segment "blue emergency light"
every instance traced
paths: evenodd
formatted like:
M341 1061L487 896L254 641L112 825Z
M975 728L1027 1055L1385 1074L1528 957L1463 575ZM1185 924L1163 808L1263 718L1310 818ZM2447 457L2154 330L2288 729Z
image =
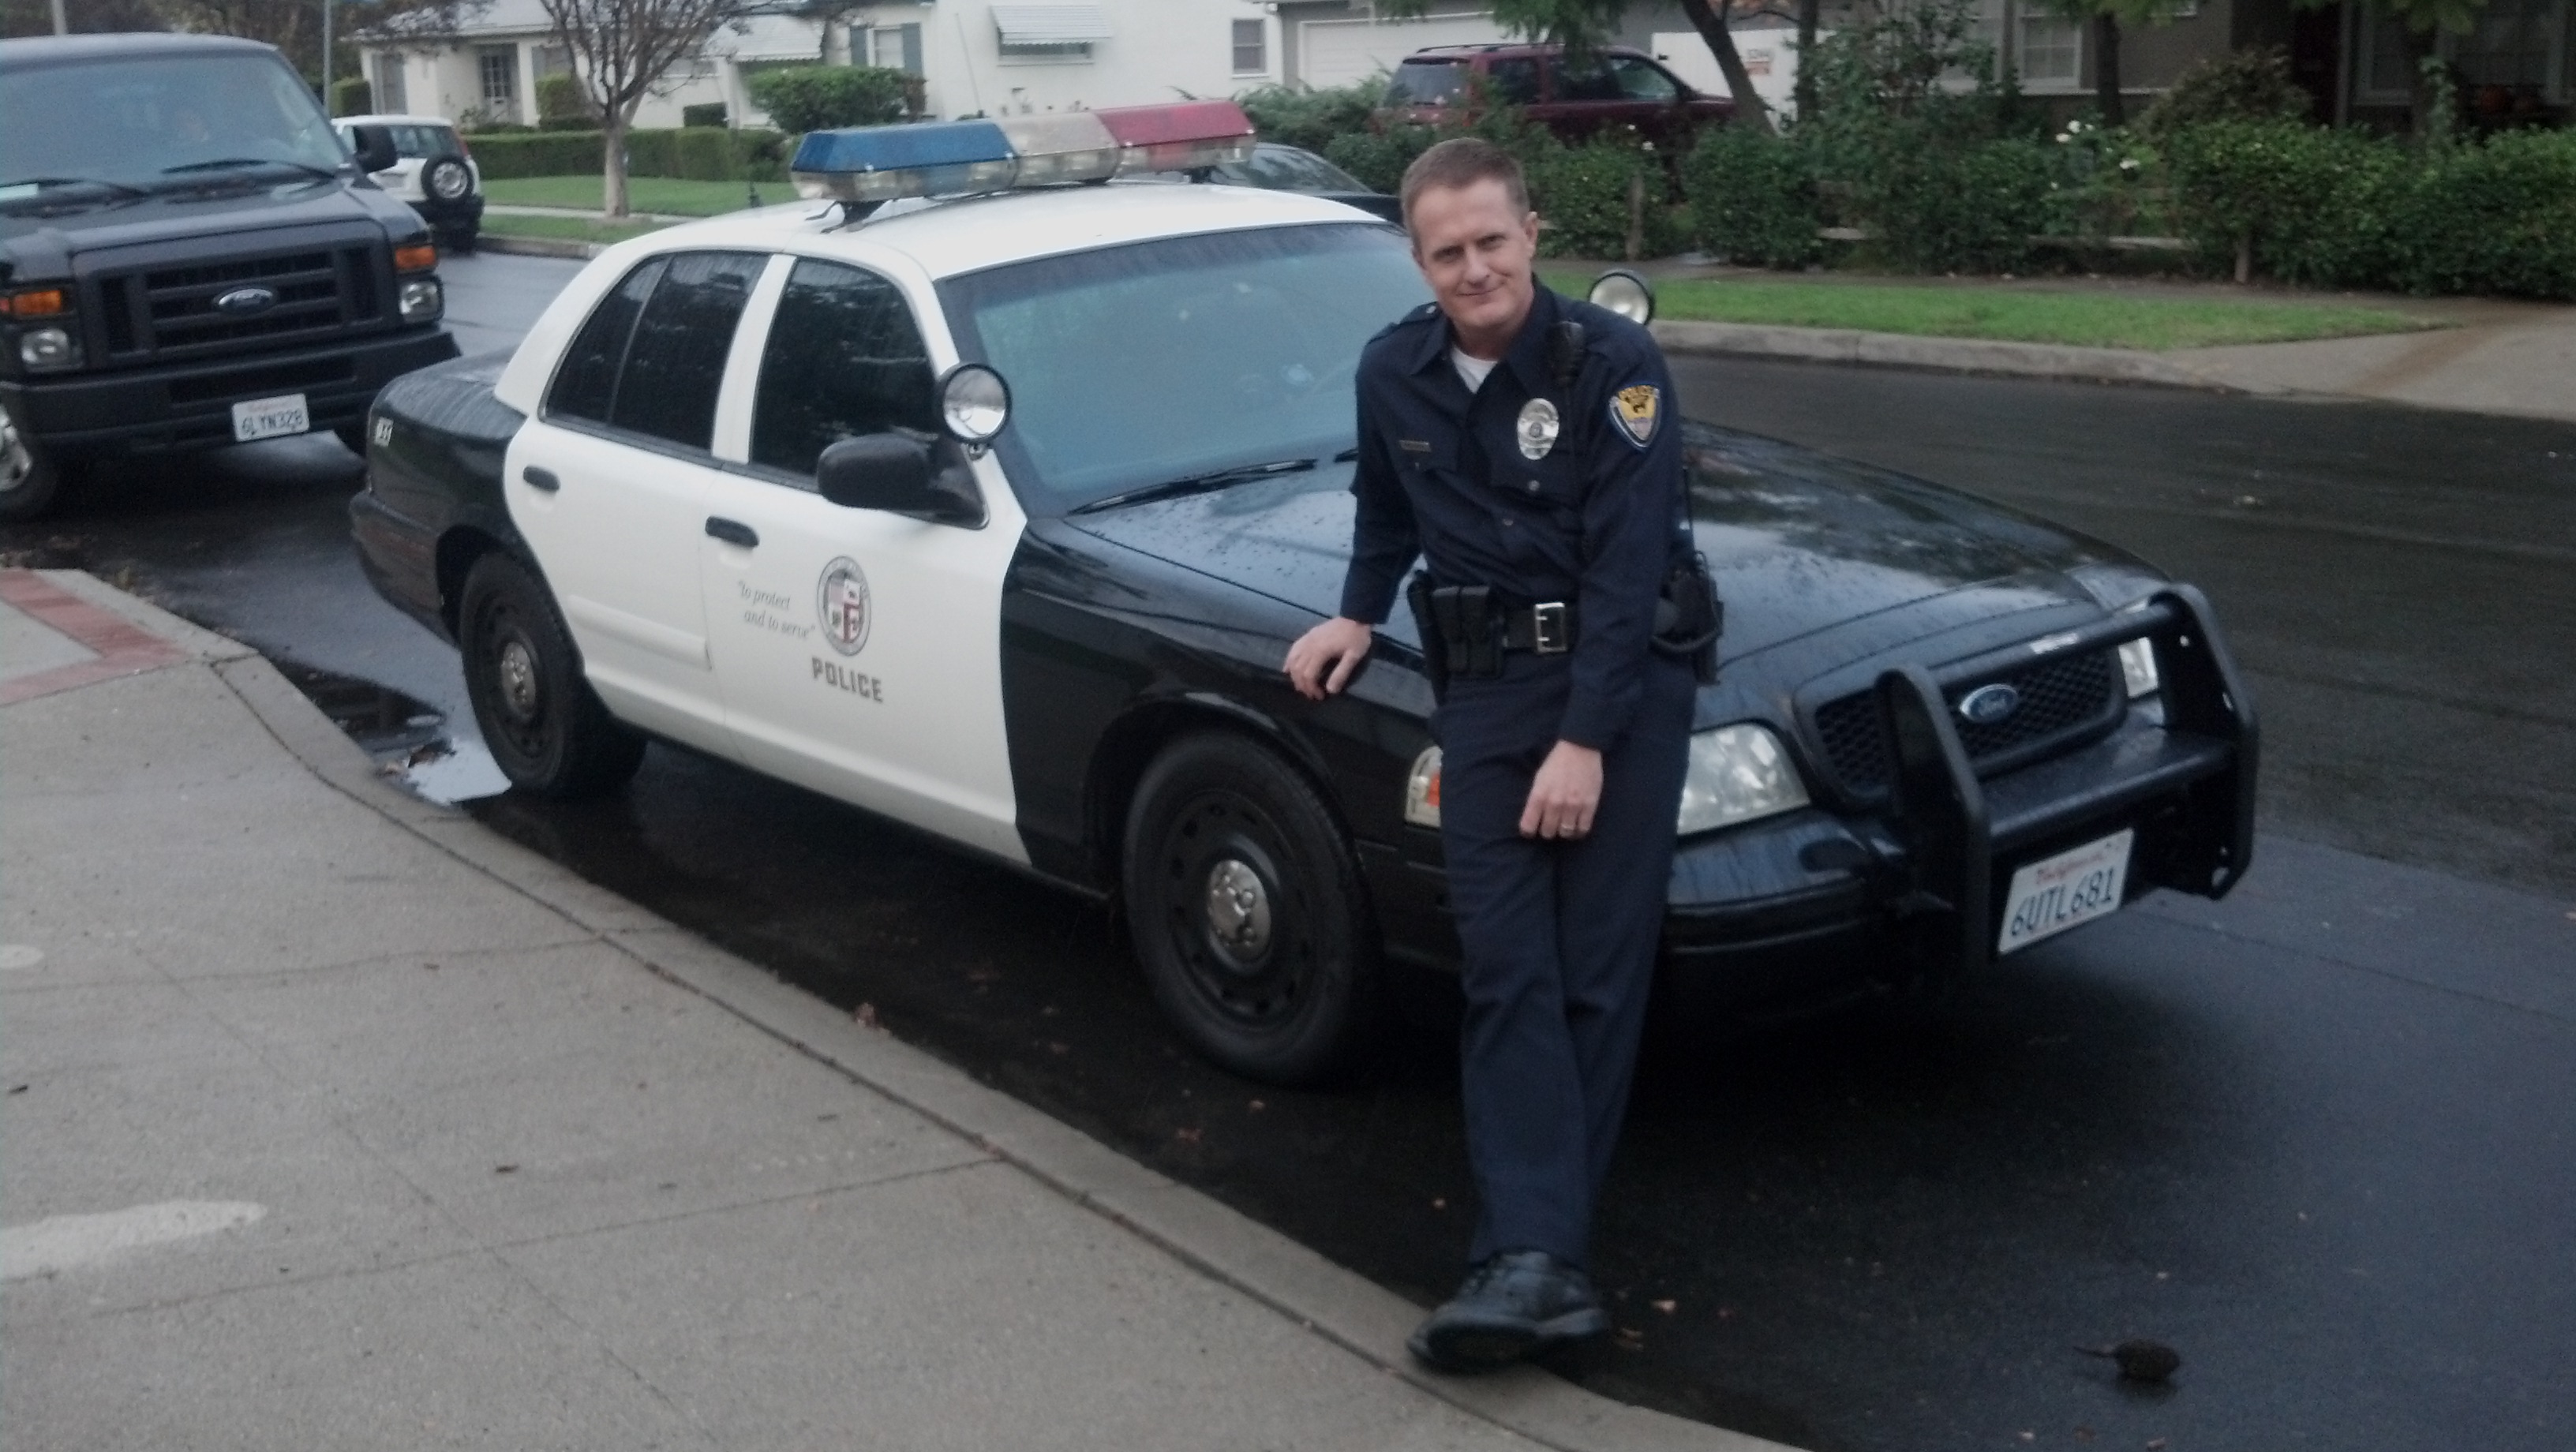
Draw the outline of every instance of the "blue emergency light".
M934 197L1108 179L1145 172L1190 170L1250 159L1254 129L1242 109L1230 101L1205 101L975 120L815 131L804 135L791 166L791 176L802 197L869 204L907 197Z

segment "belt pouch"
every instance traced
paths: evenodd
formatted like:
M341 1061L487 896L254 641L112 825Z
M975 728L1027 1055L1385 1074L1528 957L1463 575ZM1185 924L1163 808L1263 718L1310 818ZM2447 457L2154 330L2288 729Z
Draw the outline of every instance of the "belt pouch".
M1495 608L1490 586L1465 586L1458 589L1460 621L1464 635L1465 661L1461 674L1477 678L1494 679L1502 674L1501 616Z
M1425 674L1437 703L1445 699L1450 674L1446 632L1442 629L1434 603L1435 592L1426 572L1416 572L1408 581L1405 592L1407 604L1414 619L1425 665Z

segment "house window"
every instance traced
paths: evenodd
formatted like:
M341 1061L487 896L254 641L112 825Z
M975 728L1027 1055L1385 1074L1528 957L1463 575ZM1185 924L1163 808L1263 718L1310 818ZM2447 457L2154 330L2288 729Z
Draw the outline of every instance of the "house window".
M483 110L496 119L514 119L516 110L516 85L518 65L518 51L516 46L484 46L478 48L477 57Z
M388 54L380 53L373 58L373 86L372 109L379 114L403 114L408 111L404 57L398 53Z
M915 76L923 75L921 24L914 23L897 26L876 27L868 32L869 61L877 67L899 70Z
M1266 23L1257 19L1245 20L1239 19L1232 22L1232 70L1237 75L1267 74Z
M1020 63L1089 62L1094 42L1112 38L1102 6L1080 0L1055 0L1051 3L996 3L990 11L998 32L998 51L1002 60Z
M2081 84L2082 22L2024 10L2017 18L2017 64L2024 84L2035 89L2072 88Z
M557 43L533 47L530 58L533 79L541 80L550 75L569 73L571 68L568 48Z

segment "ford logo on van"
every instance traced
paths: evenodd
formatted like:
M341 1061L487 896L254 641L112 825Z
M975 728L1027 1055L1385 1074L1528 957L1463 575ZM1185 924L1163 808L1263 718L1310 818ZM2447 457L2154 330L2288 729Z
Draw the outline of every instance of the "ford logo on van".
M1983 686L1969 693L1960 700L1956 708L1961 718L1975 725L1988 726L1999 724L2011 716L2020 704L2020 693L2010 685L1996 683Z
M263 286L248 286L229 291L215 298L213 304L216 310L232 316L250 316L266 311L278 301L278 295L274 290Z

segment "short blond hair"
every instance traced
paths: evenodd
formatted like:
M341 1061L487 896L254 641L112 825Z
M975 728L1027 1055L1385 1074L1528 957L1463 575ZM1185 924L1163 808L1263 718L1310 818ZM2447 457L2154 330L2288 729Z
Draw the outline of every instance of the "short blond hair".
M1501 181L1515 212L1524 215L1531 211L1524 172L1519 162L1507 150L1477 137L1458 137L1435 144L1417 157L1407 168L1400 183L1401 204L1408 231L1415 202L1424 191L1435 189L1462 189L1484 180Z

